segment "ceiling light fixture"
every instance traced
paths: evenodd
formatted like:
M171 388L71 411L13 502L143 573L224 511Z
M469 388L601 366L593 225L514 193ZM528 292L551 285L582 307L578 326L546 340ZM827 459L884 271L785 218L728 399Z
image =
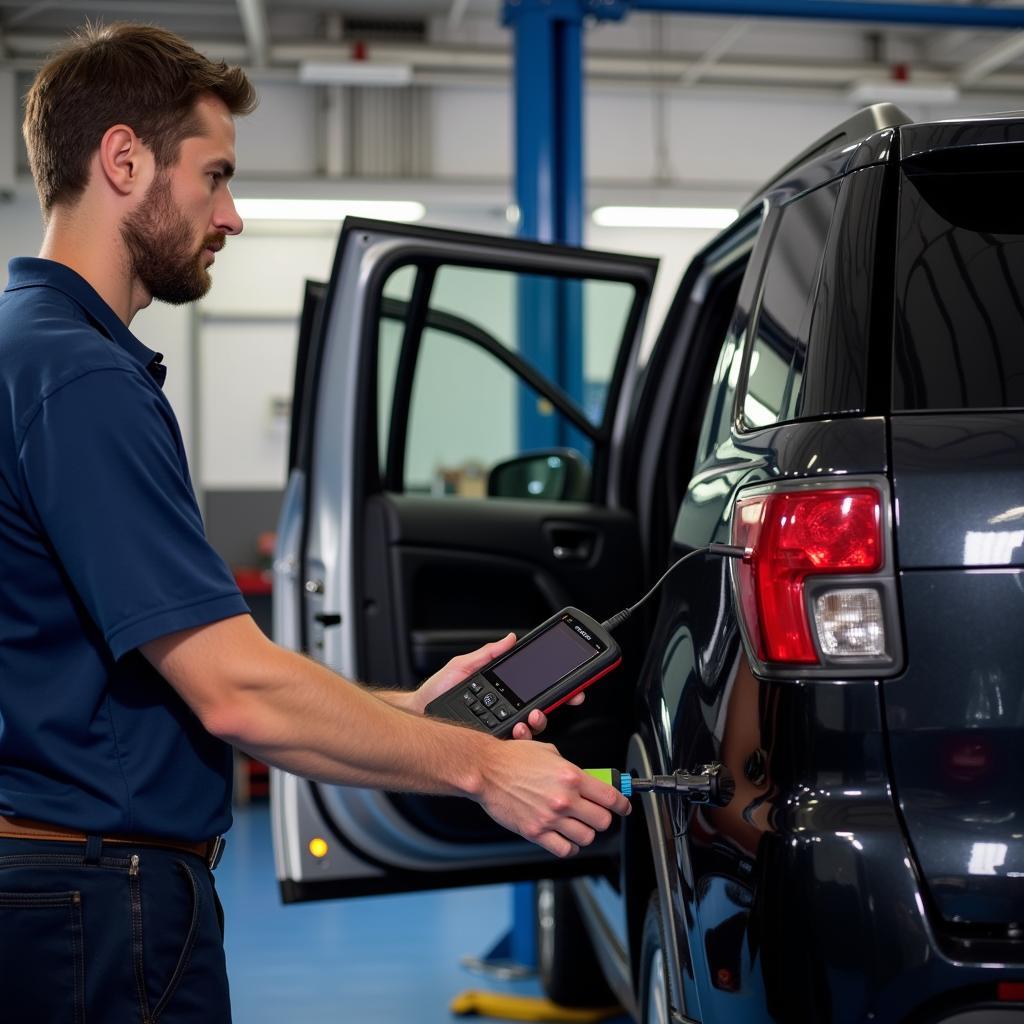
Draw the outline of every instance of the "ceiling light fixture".
M729 208L694 207L624 206L604 206L593 210L592 219L597 226L625 227L719 229L727 226L737 217L737 210Z
M846 94L849 101L859 105L864 105L882 102L890 102L898 104L949 104L957 102L961 93L955 84L948 82L923 82L892 79L862 79L852 83Z
M235 204L240 216L245 220L340 221L349 216L361 217L410 223L422 220L426 212L424 205L416 201L308 199L236 198Z
M298 70L298 80L305 84L328 85L378 86L402 87L410 85L413 80L413 67L408 64L389 64L366 60L349 60L345 61L301 61Z

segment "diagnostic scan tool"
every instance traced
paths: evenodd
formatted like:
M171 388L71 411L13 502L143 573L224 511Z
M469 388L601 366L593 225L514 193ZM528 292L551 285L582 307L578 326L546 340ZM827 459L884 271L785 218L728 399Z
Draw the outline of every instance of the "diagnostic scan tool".
M531 711L538 707L547 714L610 672L622 662L620 648L606 628L582 611L569 607L563 609L517 642L511 650L427 705L425 713L469 724L502 738L510 736L515 723L526 720Z

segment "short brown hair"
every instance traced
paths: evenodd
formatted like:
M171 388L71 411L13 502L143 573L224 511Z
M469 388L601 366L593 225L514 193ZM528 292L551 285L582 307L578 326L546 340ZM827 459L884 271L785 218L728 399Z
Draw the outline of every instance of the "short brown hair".
M193 107L203 93L218 96L234 116L250 113L258 102L254 88L241 68L206 59L176 34L155 26L120 23L107 26L86 25L41 68L27 95L23 131L33 175L44 214L58 202L74 203L87 186L90 161L108 127L126 123L153 152L158 168L174 165L183 140L201 132Z

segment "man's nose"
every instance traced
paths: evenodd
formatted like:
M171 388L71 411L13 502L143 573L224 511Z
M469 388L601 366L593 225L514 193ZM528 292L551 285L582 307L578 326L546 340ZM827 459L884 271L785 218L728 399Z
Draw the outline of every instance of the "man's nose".
M215 208L214 226L218 231L228 235L236 235L241 233L243 229L243 222L236 209L233 197L229 190L225 190L223 201Z

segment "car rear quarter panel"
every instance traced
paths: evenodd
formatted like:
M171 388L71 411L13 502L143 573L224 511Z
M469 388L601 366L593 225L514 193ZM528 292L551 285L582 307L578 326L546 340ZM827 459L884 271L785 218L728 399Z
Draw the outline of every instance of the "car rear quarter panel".
M942 956L937 954L915 862L906 843L891 788L882 696L884 681L810 682L759 680L752 674L740 640L728 567L720 558L692 561L670 577L640 688L644 740L656 771L668 772L715 760L723 762L737 781L736 795L726 808L686 808L675 799L667 813L677 885L669 897L680 948L689 950L681 965L687 1013L701 1020L850 1021L903 1019L926 993L942 987ZM738 492L746 485L792 479L887 473L887 428L883 418L849 419L783 425L728 440L692 482L676 525L673 553L676 557L699 545L728 539L729 514ZM960 985L982 980L983 968L968 967L956 976Z
M1013 412L894 415L892 425L893 481L897 511L897 544L907 645L907 671L884 686L885 714L891 740L893 779L916 859L938 915L951 925L951 934L969 936L971 926L1002 926L1006 938L1024 922L1024 689L1024 479L1024 414Z

